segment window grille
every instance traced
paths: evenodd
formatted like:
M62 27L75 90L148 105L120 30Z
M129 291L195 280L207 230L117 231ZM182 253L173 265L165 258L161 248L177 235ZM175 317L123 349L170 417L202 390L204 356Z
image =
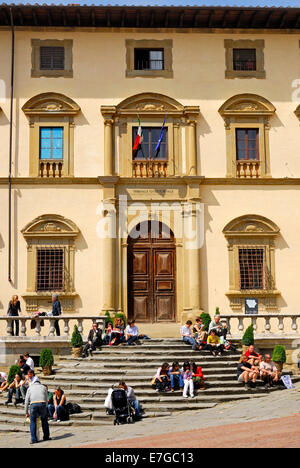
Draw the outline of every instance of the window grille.
M261 290L266 288L266 281L265 254L265 248L258 248L246 247L239 249L239 256L240 278L240 286L241 290Z
M256 49L233 49L233 69L237 71L256 71L257 67L256 66Z
M64 263L65 257L63 248L50 248L39 248L37 251L37 291L62 291L64 288Z
M65 66L65 47L41 46L40 49L40 70L64 70Z
M164 70L164 49L140 49L136 48L135 51L135 70Z

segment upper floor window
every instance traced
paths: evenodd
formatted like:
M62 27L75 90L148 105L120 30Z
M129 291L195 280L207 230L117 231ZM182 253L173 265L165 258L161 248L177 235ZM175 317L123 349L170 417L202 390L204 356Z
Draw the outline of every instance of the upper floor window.
M137 48L134 52L135 66L135 70L164 70L164 49L157 49L153 50L149 49L143 49Z
M64 249L60 248L37 248L37 291L62 291L64 288Z
M126 73L126 77L154 77L173 78L173 61L172 56L173 40L138 40L128 39L126 42L126 60L127 66Z
M264 67L264 47L265 45L264 40L247 40L243 39L237 40L225 39L224 43L225 51L225 61L226 67L225 74L225 78L229 79L238 78L252 78L263 79L267 76Z
M73 58L72 56L73 40L44 40L34 39L31 41L32 47L32 64L31 77L62 77L69 78L73 77Z
M40 70L64 70L65 66L65 47L56 47L40 46Z
M44 160L47 159L51 159L62 160L64 151L64 129L61 127L40 127L40 159Z
M245 160L252 160L259 161L259 129L245 129L237 128L236 131L236 150L237 152L236 157L238 161Z
M260 290L265 289L266 282L264 273L265 253L265 248L239 248L239 256L240 278L240 290Z
M133 160L168 160L168 129L164 128L162 132L162 139L158 147L158 145L161 133L161 128L157 127L147 127L142 129L142 139L136 151L133 149ZM136 140L138 131L138 127L133 127L133 147Z
M247 71L255 71L256 69L256 49L233 49L233 68L236 72L238 70Z

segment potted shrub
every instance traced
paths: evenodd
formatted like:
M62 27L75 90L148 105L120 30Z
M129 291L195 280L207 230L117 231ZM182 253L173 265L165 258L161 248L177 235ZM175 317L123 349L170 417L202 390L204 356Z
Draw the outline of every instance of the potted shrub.
M216 315L220 315L220 311L219 307L216 307Z
M254 345L254 330L253 325L250 325L246 330L242 339L243 350L243 354L247 351L250 345Z
M204 327L205 327L205 330L208 330L209 326L211 322L211 318L209 314L203 312L200 317L202 319Z
M53 375L52 374L52 367L54 364L54 358L51 350L49 349L43 349L41 352L40 356L39 365L42 369L44 377L45 376Z
M285 347L281 345L276 345L273 351L272 359L275 365L279 372L282 372L284 362L285 364L286 362L286 352Z
M75 325L71 340L73 356L76 358L81 357L82 353L83 342L82 337L78 329L77 325Z
M10 385L14 381L16 374L22 375L22 373L21 368L17 365L12 365L10 368L8 376L7 383Z

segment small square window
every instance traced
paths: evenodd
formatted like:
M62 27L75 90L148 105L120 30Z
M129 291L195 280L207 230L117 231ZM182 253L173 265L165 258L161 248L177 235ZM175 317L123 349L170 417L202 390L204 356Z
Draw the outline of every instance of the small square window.
M134 50L135 70L164 70L164 50L162 49L150 50L152 49L142 49L138 48Z
M40 70L64 70L65 66L65 47L46 47L42 46L40 49Z
M256 49L233 49L233 69L236 71L255 71L256 69Z

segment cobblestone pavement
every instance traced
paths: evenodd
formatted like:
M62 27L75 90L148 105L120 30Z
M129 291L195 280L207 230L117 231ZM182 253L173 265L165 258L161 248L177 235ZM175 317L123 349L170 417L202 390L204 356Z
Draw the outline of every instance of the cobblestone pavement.
M283 430L282 437L286 437L287 429L295 436L289 440L282 439L283 443L291 444L283 446L300 446L300 382L294 390L283 390L264 397L222 404L207 410L187 412L163 418L147 419L133 425L95 427L91 429L58 426L53 429L51 435L53 440L49 443L41 443L36 447L66 447L83 446L99 444L106 447L111 447L113 442L128 439L134 439L146 436L150 438L163 434L165 436L159 438L159 445L167 447L167 442L171 438L166 438L166 434L175 434L180 428L176 447L183 447L190 434L181 431L197 431L204 428L210 428L247 423L256 423L260 421L269 421L268 425L258 425L252 434L257 437L253 441L254 446L264 445L266 438L265 430L260 438L260 432L264 426L273 431L274 423L269 420L283 418L282 425ZM21 448L29 446L29 434L0 434L0 448L12 446ZM237 443L244 443L242 438L239 438L239 428L230 427L230 431L227 427L226 431L230 437L227 442L233 446L236 438ZM203 444L208 443L212 436L217 434L217 429L201 432L207 436ZM281 423L275 422L278 434ZM220 434L224 433L224 428L220 427ZM279 444L281 438L275 439Z

